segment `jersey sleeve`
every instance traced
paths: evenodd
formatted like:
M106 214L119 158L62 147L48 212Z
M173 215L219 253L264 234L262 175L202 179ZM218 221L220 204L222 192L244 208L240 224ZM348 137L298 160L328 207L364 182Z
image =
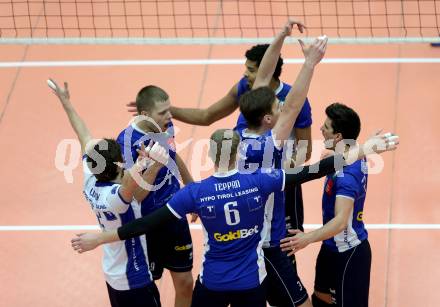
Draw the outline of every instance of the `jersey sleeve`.
M308 98L306 98L305 102L295 122L294 127L297 128L307 128L311 126L312 124L312 118L311 107Z
M180 219L184 218L187 213L195 212L195 202L192 196L192 188L193 184L189 184L179 191L168 201L167 206L170 211L178 218Z
M237 98L236 103L239 104L240 98L241 96L249 90L248 80L244 77L242 78L241 78L237 84ZM236 126L234 129L235 131L239 131L244 129L247 128L247 122L245 118L241 112L237 120Z
M337 177L336 183L335 186L335 193L336 197L343 197L348 198L354 200L359 196L359 190L361 187L361 182L357 175L358 174L352 173L354 172L344 170L343 176Z
M275 192L284 191L285 183L285 174L283 170L279 169L269 168L271 169L262 169L260 173L258 173L261 188L264 193L269 194Z
M128 209L131 204L131 202L126 202L122 197L120 193L121 184L113 184L115 185L111 186L109 191L106 197L107 210L117 213L125 213Z
M247 122L242 113L240 113L238 118L237 121L236 126L234 128L235 131L239 132L247 128Z
M139 147L141 146L133 146L132 143L131 138L129 133L133 133L131 126L120 133L116 141L119 144L123 158L124 162L126 163L125 168L128 169L132 167L138 156L137 149L141 148Z
M249 90L248 80L244 77L240 79L240 80L237 84L237 105L239 102L239 100L241 96L242 95Z

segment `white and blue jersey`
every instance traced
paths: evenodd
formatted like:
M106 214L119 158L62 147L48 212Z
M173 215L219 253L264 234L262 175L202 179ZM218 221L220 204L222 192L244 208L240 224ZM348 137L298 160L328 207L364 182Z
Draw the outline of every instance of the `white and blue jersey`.
M146 133L139 128L135 123L133 123L121 132L117 139L117 143L120 145L126 168L130 168L136 160L138 156L137 149L141 149L141 143L144 143L145 147L152 141L159 142L159 144L168 150L170 157L168 164L160 170L153 184L157 189L155 191L151 191L142 202L142 216L148 215L148 214L165 205L168 201L180 188L180 184L177 178L179 175L177 164L175 163L176 151L174 140L173 125L171 124L166 132L162 133Z
M297 128L306 128L312 126L312 120L311 107L307 97L305 102L295 122L294 127ZM280 86L275 90L275 94L280 102L282 105L292 87L288 84L280 81ZM239 101L240 97L245 93L250 90L247 78L243 77L238 83L237 94L237 101ZM243 115L240 112L237 122L236 127L233 129L238 131L247 128L247 123Z
M114 290L128 290L144 287L152 283L152 277L149 270L146 241L144 237L138 237L127 240L103 245L103 258L102 265L106 281ZM140 206L136 201L129 203L125 202L119 194L120 184L109 182L98 182L95 176L91 174L83 157L83 170L84 176L83 193L97 217L100 226L103 231L115 230L122 225L135 219L141 217Z
M351 199L354 203L352 213L349 219L347 228L332 238L322 242L332 250L338 252L344 252L358 245L369 237L363 221L363 216L364 204L366 196L368 176L368 168L365 159L344 167L342 171L337 172L327 176L325 182L322 202L323 216L323 223L325 224L335 217L335 202L337 197L342 197Z
M242 174L235 170L227 173L216 174L202 181L189 184L175 195L167 205L171 212L178 218L184 218L187 213L194 212L198 214L203 224L204 242L204 251L200 275L200 280L209 290L218 291L243 290L254 288L260 285L266 276L262 246L265 236L266 230L264 214L266 200L273 191L282 191L284 187L285 176L283 170L269 170L265 173L259 171L253 174Z
M243 173L251 173L260 168L265 170L273 168L278 169L282 169L283 152L283 148L279 148L276 144L271 130L268 131L261 135L247 133L245 129L238 131L242 142L240 148L239 170ZM286 236L285 215L285 192L277 191L270 197L266 206L266 216L268 223L268 234L263 247L278 246L281 240ZM274 206L278 207L275 210Z

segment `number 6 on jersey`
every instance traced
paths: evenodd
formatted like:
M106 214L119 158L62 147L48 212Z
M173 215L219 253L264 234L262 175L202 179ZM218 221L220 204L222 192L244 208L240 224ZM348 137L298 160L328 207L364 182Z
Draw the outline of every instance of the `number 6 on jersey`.
M236 201L232 201L234 202L229 202L224 205L224 210L225 214L226 222L228 225L232 226L236 225L240 223L240 218L239 211L236 209L233 208L238 206L238 205Z

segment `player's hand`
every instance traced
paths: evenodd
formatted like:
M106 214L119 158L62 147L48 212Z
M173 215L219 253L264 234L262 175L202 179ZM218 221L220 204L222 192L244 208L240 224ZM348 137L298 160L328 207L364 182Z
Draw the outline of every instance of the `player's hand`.
M131 102L130 102L126 104L127 110L130 114L131 112L133 116L137 116L138 115L137 106L136 108L136 103L137 102L133 101Z
M374 152L379 154L388 151L392 151L398 148L399 142L399 136L389 132L382 134L378 130L378 132L369 138L362 147L364 154L370 154Z
M142 142L141 149L137 149L138 157L136 161L136 167L135 171L139 172L149 168L153 166L160 168L167 164L169 159L169 154L167 150L156 142L152 142L146 147Z
M95 249L96 247L100 245L99 242L100 233L82 233L81 234L77 234L77 237L72 239L71 241L71 245L73 249L79 253L81 253Z
M157 142L150 147L149 145L146 149L148 153L149 158L163 165L167 165L169 158L169 154L167 149L162 146Z
M287 231L291 234L293 234L296 236L290 236L285 238L281 240L281 244L280 246L282 250L283 251L288 252L288 256L292 255L298 251L304 248L312 242L310 238L308 233L305 233L298 229L292 229Z
M282 29L282 34L286 36L290 36L293 28L296 25L301 34L302 33L303 33L306 26L300 21L293 19L289 18L288 20Z
M315 67L322 59L323 58L326 51L328 39L326 36L322 36L324 37L316 38L310 45L306 45L300 38L299 40L303 53L305 57L305 64L307 64L313 67Z
M62 103L64 103L70 100L70 94L68 88L68 83L66 82L64 82L64 88L61 88L53 79L49 79L48 82L50 81L53 85L55 88L49 85L49 86L52 90L53 93L59 98Z

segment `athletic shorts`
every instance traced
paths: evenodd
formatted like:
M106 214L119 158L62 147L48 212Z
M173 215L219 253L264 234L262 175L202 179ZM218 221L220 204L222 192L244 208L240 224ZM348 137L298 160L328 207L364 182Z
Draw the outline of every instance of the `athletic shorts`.
M330 250L327 246L323 244L318 255L316 265L315 286L315 290L327 294L331 294L333 303L338 306L351 307L368 307L371 261L371 249L368 240L364 240L361 244L347 251L341 253Z
M301 185L286 185L285 190L285 205L286 227L288 229L299 229L304 232L303 224L304 222L304 213L302 192Z
M197 279L193 293L191 307L226 307L230 305L230 307L266 307L265 287L264 283L258 287L245 290L229 291L214 291L207 288Z
M270 305L280 307L295 306L300 305L306 301L308 297L307 291L298 276L295 265L291 261L285 252L282 252L279 246L277 247L263 248L265 259L265 263L267 274L266 280L267 296L267 300Z
M187 272L192 270L193 264L193 252L192 241L188 223L185 217L177 221L170 222L165 225L160 227L147 235L147 246L150 269L153 276L154 280L160 279L165 268L173 272Z
M154 282L145 287L134 289L126 290L122 291L113 289L107 282L107 286L110 302L112 307L161 307L159 292Z

